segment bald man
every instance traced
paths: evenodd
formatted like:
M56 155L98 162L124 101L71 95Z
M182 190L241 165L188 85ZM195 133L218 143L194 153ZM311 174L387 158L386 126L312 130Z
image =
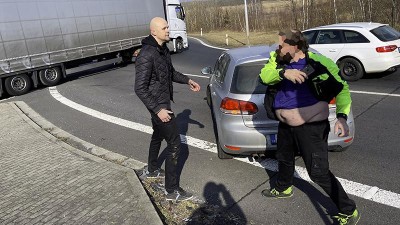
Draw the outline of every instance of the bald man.
M183 201L192 198L192 195L181 188L179 184L179 178L177 172L177 164L180 153L180 149L181 141L175 116L171 108L171 101L173 101L173 87L172 82L184 84L188 84L191 90L195 92L201 91L198 84L181 73L176 71L172 64L170 54L166 44L169 40L169 27L167 21L159 17L151 19L150 26L150 30L151 34L142 41L142 48L136 60L136 68L135 91L137 95L150 112L153 130L149 149L148 162L148 166L144 170L144 174L148 179L165 177L166 200ZM165 162L165 173L158 165L158 158L161 142L165 139L167 143L167 154Z

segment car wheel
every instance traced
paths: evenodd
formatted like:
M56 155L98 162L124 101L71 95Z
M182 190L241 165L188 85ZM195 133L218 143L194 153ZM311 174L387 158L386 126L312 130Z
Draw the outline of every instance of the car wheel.
M207 94L207 104L208 102L210 107L212 119L214 127L214 131L216 135L217 146L217 150L218 158L221 159L232 159L233 157L233 156L223 151L223 150L221 147L219 140L218 130L215 117L214 112L212 105L211 98L208 98L210 91L209 93L209 88L206 89L208 89Z
M62 78L62 76L61 69L58 67L54 67L45 69L39 71L39 78L42 84L46 86L52 86L57 85Z
M32 86L32 82L30 78L25 74L14 75L16 76L7 77L5 80L5 88L8 94L12 96L16 96L25 94L26 93L30 90Z
M357 60L353 58L343 58L339 63L340 73L343 79L347 81L356 81L362 78L364 74L364 69L361 63Z
M339 147L338 148L330 149L331 152L342 152L346 151L349 147L343 147L345 148Z
M206 97L207 103L209 107L213 107L211 105L211 93L209 85L207 86Z

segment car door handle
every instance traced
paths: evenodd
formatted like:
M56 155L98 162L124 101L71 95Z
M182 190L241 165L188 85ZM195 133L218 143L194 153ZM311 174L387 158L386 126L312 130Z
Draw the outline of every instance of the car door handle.
M337 52L337 49L329 49L329 52Z
M215 96L216 96L216 92L212 92L212 95Z

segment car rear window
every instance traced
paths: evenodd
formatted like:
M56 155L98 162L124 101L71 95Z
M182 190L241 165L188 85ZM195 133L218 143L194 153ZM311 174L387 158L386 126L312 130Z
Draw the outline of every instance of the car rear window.
M263 68L267 61L257 61L259 62L254 62L242 64L235 67L231 88L231 93L240 94L265 94L266 90L266 86L260 83L259 75L262 68Z
M382 41L386 42L395 40L400 39L400 32L389 26L381 26L372 30L371 29L371 33L375 35L376 37Z

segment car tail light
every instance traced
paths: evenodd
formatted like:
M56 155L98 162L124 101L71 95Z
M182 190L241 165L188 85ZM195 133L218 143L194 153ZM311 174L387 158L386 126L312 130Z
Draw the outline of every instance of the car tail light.
M346 143L352 142L353 141L353 137L349 138L343 141Z
M222 101L220 105L220 108L223 113L229 114L240 115L240 114L245 115L250 115L254 114L258 112L258 108L256 104L252 102L233 99L227 97L222 100Z
M336 98L333 98L329 103L330 106L334 106L336 103Z
M397 48L397 46L395 45L391 45L387 46L377 47L376 50L378 53L392 52L396 50Z
M229 149L234 151L238 151L242 149L239 147L226 145L224 146Z

